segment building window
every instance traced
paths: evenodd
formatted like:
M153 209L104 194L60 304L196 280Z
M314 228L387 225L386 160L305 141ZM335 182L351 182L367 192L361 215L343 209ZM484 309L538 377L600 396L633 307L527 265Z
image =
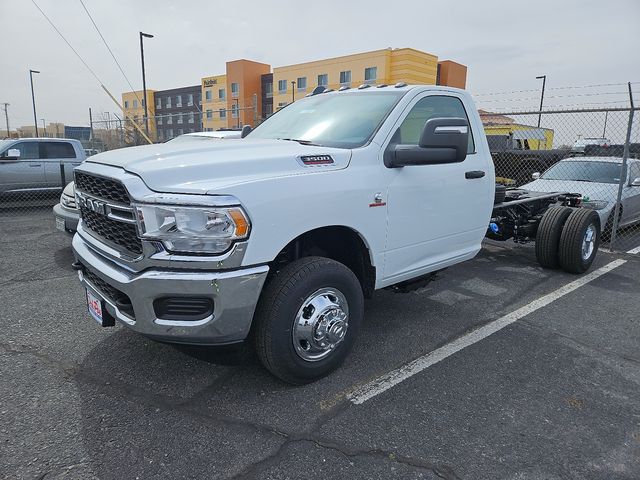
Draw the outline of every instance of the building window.
M213 117L213 111L209 109L210 110L206 110L206 118L208 119L212 119Z
M212 99L212 93L210 89L206 89L208 90L205 90L205 101L210 102Z
M161 115L157 117L157 125L162 125L163 123L163 118Z
M129 108L129 101L125 100L124 103L124 108L127 109Z
M162 107L162 102L160 97L159 96L156 100L156 109L161 109Z
M188 123L193 124L194 122L194 113L189 113L188 116Z
M171 108L172 104L171 101L171 97L169 96L170 97L166 97L166 108Z
M193 94L188 94L187 97L187 106L193 106L193 98L194 100Z
M158 130L158 137L161 141L163 139L164 135L164 134L163 130L159 129L161 130Z
M182 107L182 99L181 95L177 95L176 98L176 107Z
M171 125L173 122L173 116L171 115L167 115L167 125Z
M284 107L289 103L287 102L279 102L277 108L279 110Z
M348 71L341 71L340 74L340 84L343 86L350 86L351 82L351 72L350 70Z
M133 108L138 108L138 100L133 100Z
M279 93L286 93L287 89L287 81L286 79L284 80L278 80L278 89Z
M298 92L299 91L306 91L307 85L307 77L298 77L296 83Z
M226 89L223 88L218 90L218 96L219 100L225 100L226 98Z
M232 106L231 111L232 109L232 118L237 118L238 116L238 108L237 104L233 103Z
M268 98L272 98L273 94L273 83L271 82L267 82L269 83L265 83L265 97Z
M365 73L364 78L365 82L374 82L377 78L377 67L367 67L369 68L365 68Z
M173 129L167 129L166 132L166 137L167 139L171 139L173 136Z
M221 119L225 119L226 117L226 109L222 108L223 109L219 109L220 120Z
M184 132L182 128L181 128L177 130L177 134L178 136L183 134Z
M239 95L239 83L231 83L231 89L232 97L238 97Z
M328 86L328 74L321 74L317 76L318 82L318 86Z
M183 115L177 115L177 122L178 124L182 124L183 122Z
M265 106L265 113L266 117L271 116L269 115L273 114L273 105L271 104L269 104Z

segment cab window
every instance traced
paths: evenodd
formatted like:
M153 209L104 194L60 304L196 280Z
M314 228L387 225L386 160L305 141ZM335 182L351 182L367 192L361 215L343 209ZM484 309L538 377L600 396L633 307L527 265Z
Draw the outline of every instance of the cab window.
M74 158L76 157L74 148L70 143L66 142L44 142L44 158L51 159L56 158Z
M20 152L20 159L39 159L39 146L38 142L19 142L12 145L1 154L0 156L4 157L8 156L8 150L18 149Z
M461 100L455 97L437 95L439 96L428 96L418 101L412 108L394 135L394 142L400 144L417 145L424 126L427 121L432 118L465 118L469 124L468 149L467 154L476 152L469 120Z

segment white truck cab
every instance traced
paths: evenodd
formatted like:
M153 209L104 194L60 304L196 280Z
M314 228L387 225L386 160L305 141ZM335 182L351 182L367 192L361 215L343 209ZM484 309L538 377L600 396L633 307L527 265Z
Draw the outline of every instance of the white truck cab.
M450 87L394 85L369 86L316 93L282 109L243 138L207 142L198 140L123 149L92 156L75 171L76 195L82 217L73 243L80 279L86 288L90 314L105 327L117 321L141 333L164 341L211 345L252 340L264 365L277 377L294 384L306 383L326 375L342 363L350 350L363 316L363 298L384 287L404 289L425 283L436 271L474 257L479 251L492 212L495 184L493 165L480 119L469 93Z

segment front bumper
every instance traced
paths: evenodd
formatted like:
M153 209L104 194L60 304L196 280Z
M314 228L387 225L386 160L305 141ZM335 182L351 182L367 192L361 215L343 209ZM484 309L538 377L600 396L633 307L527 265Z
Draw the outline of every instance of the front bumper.
M78 210L71 210L64 207L59 203L53 207L54 216L63 220L65 225L65 230L70 231L76 231L79 220L79 215Z
M268 272L268 265L229 271L190 271L152 268L138 273L130 271L106 259L87 244L77 233L72 243L75 256L87 273L79 272L81 283L97 293L105 300L105 307L109 314L131 329L144 335L167 342L209 345L236 343L245 339L249 332L256 304ZM157 298L186 295L212 298L214 304L213 315L198 321L169 320L157 318L152 302ZM86 277L96 276L110 287L129 297L133 310L133 318L121 311L105 286L101 286Z

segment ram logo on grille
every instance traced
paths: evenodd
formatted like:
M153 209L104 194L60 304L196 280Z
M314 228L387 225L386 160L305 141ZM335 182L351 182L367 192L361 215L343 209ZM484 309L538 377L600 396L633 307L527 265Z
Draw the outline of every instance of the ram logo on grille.
M106 209L107 205L106 203L97 199L78 194L77 196L80 206L86 209L91 211L102 215L106 215L107 213Z

